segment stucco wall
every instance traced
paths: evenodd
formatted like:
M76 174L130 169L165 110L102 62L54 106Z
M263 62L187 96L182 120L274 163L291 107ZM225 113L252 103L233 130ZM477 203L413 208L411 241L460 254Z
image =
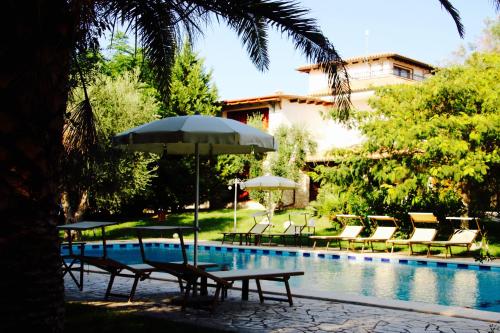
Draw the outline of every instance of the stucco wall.
M362 138L357 130L353 129L348 129L344 126L330 119L326 119L322 116L329 111L329 108L321 105L308 104L304 103L292 103L288 100L283 100L281 104L281 108L279 107L269 113L269 130L272 135L277 128L282 125L290 126L295 124L309 132L317 144L317 155L323 154L333 148L344 148L356 145L362 142ZM367 96L359 96L356 102L360 107L364 107L366 103L362 100Z
M295 208L305 208L309 203L309 190L310 178L305 172L301 172L300 178L297 182L300 186L295 190L287 190L283 191L282 201L285 206L291 205Z

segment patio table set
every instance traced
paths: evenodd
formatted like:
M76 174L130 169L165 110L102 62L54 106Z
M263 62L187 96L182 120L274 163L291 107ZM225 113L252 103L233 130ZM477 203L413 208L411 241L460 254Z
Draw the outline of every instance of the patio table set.
M85 242L73 242L71 235L66 243L61 243L61 247L67 247L68 253L61 255L63 271L64 275L69 274L79 289L83 291L83 268L85 264L98 268L110 275L104 299L108 300L110 296L125 298L129 301L133 301L138 282L150 278L152 273L168 273L177 279L182 297L182 308L185 309L190 303L207 305L210 312L214 310L219 301L223 301L228 289L233 287L235 281L242 281L242 300L248 300L249 286L250 279L255 281L261 304L266 300L286 301L292 307L293 301L288 281L292 276L303 275L304 271L280 269L258 269L226 270L217 263L205 262L194 262L188 259L186 248L183 235L186 230L193 231L194 227L172 226L152 226L134 227L137 233L142 262L137 264L129 264L108 256L105 228L117 224L117 222L89 221L83 221L76 223L58 226L58 230L69 231L79 231L101 229L102 253L99 255L91 255L85 254ZM178 235L182 260L178 261L161 260L156 257L148 257L143 238L143 232L174 233ZM282 298L268 295L263 292L260 281L267 280L283 282L286 290L286 297ZM129 294L112 293L113 284L116 277L126 277L134 280ZM208 290L210 286L215 288L214 294L210 297ZM217 271L208 271L207 268L220 269ZM78 277L75 272L79 273Z

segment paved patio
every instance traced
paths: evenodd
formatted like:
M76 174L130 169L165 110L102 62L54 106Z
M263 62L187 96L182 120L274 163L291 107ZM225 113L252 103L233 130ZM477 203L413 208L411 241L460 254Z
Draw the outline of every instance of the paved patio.
M79 291L69 277L65 277L66 297L67 301L77 301L88 302L102 306L123 307L134 310L146 316L161 316L177 322L195 322L202 327L211 327L234 332L381 332L394 332L459 333L474 332L489 333L500 332L500 323L496 323L408 311L404 311L372 306L367 306L331 301L309 299L294 297L294 306L289 307L287 303L268 301L261 305L256 294L251 293L249 301L241 301L241 292L237 290L230 290L228 298L216 308L215 313L211 314L205 310L189 308L182 312L179 306L172 304L172 300L178 295L178 285L172 282L155 280L148 280L139 282L135 301L131 303L121 299L113 299L109 301L102 301L109 276L95 273L84 274L84 291ZM117 278L113 289L115 292L128 293L133 279Z

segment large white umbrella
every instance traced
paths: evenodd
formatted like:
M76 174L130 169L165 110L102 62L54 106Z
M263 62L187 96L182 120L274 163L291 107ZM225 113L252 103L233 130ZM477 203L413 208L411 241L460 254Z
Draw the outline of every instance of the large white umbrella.
M247 181L240 183L240 187L243 189L250 189L269 190L267 191L276 190L292 190L297 188L300 186L292 180L282 177L270 175L266 175L247 180ZM268 205L270 215L272 215L271 202L271 194L269 191L269 201Z
M198 218L199 200L199 155L231 154L246 154L255 152L259 153L277 150L277 144L272 136L252 127L231 119L198 115L165 118L139 126L116 135L113 139L114 143L130 150L149 152L159 154L163 153L177 155L196 154L196 184L194 224L195 228L194 241L194 265L197 265Z

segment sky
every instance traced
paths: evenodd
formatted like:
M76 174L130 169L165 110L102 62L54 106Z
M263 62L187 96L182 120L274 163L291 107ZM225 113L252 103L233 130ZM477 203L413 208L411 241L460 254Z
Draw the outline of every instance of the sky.
M461 45L465 46L477 40L484 28L484 19L497 17L492 0L452 0L453 5L459 10L465 29L465 39L460 39L455 24L450 15L441 8L438 0L302 0L302 6L310 9L310 16L316 19L321 30L332 43L342 58L346 58L368 54L393 52L437 66L443 65ZM224 100L269 95L279 91L294 94L307 94L307 74L296 72L296 68L309 62L299 51L294 50L293 43L276 32L270 32L269 41L270 67L266 72L260 72L252 63L236 34L223 25L215 23L206 29L205 34L194 42L195 51L204 59L206 69L212 71L212 78L217 87L220 98Z

